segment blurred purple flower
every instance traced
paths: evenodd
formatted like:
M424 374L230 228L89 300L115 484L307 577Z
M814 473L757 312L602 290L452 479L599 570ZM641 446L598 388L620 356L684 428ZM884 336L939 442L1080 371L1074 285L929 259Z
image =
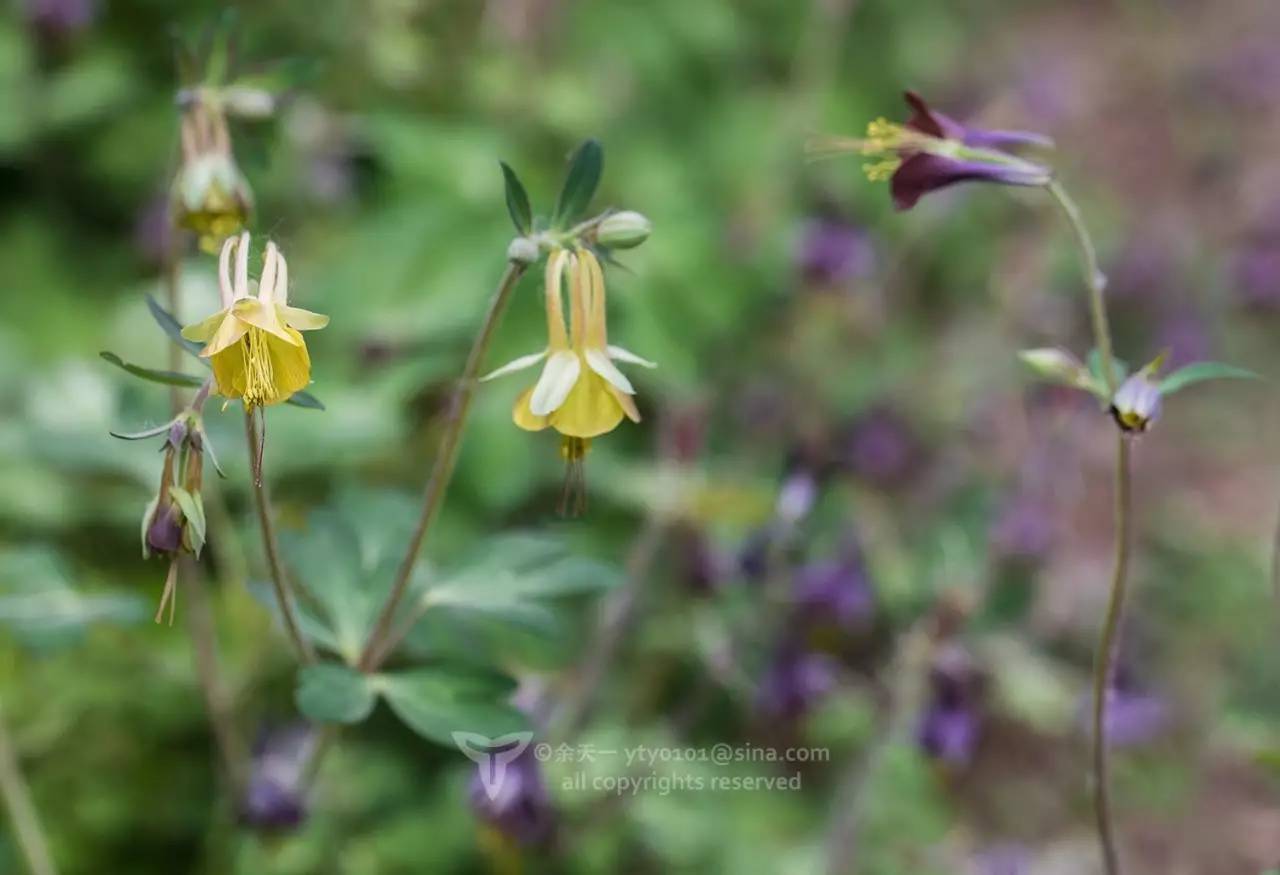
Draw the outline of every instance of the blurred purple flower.
M972 870L975 875L1027 875L1030 871L1030 856L1027 849L1019 845L1008 844L995 846L983 851L974 858Z
M847 556L836 559L811 562L798 570L795 582L795 600L802 613L807 619L834 623L841 628L848 629L862 625L871 617L874 606L874 596L861 555L851 550Z
M1235 283L1241 301L1247 306L1263 309L1280 309L1280 241L1257 241L1250 243L1235 256L1233 268Z
M555 814L538 761L531 748L527 748L523 753L506 765L506 770L494 796L489 796L478 773L472 779L469 792L470 806L479 818L519 845L529 847L546 844L552 836L555 826Z
M845 444L844 461L853 475L876 486L890 488L899 485L909 477L918 464L920 454L918 446L905 421L893 410L884 406L876 406L861 414L849 428Z
M764 717L793 722L803 716L835 686L836 668L832 659L822 654L807 652L788 644L779 649L760 681L757 692L757 709Z
M1047 503L1033 495L1024 492L1017 494L1003 506L992 526L990 534L991 548L996 555L1004 559L1042 560L1054 544L1056 526L1052 510Z
M94 0L25 0L24 7L25 16L29 24L50 37L69 37L85 29L95 20L97 4Z
M1108 694L1104 731L1109 747L1118 748L1138 746L1153 740L1168 728L1171 715L1167 702L1159 696L1139 690L1121 682L1113 685ZM1078 712L1080 722L1087 733L1092 725L1092 701L1089 695L1082 699Z
M820 489L818 479L814 472L806 467L796 467L782 482L775 504L775 518L785 526L793 526L808 516L818 498Z
M304 724L293 724L266 730L260 736L254 750L248 782L241 801L240 818L245 825L266 830L286 830L296 828L306 816L305 781L306 766L315 748L316 738L312 728Z
M1164 363L1165 368L1170 371L1194 362L1208 360L1213 357L1213 345L1203 317L1189 308L1184 308L1171 313L1161 322L1155 347L1169 351Z
M853 280L869 276L875 267L875 252L867 234L857 226L836 219L818 218L807 221L801 229L794 258L797 268L806 284L814 287L827 288L843 286Z
M980 740L982 723L981 702L983 694L983 679L967 650L956 644L941 649L934 659L929 678L929 699L917 725L916 736L921 748L930 756L956 767L966 766L971 762Z
M775 535L772 529L768 527L763 527L750 534L739 551L738 558L738 567L743 577L751 581L760 581L768 572L769 557L775 541Z

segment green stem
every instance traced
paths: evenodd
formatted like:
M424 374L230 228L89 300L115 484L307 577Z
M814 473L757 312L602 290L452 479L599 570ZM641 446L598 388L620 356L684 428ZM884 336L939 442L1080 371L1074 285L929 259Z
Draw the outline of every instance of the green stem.
M390 651L384 640L390 633L399 605L406 593L426 535L440 509L454 471L477 379L497 326L527 265L521 262L509 261L491 300L483 322L470 350L463 373L454 390L444 431L432 470L425 486L420 514L405 554L387 598L362 651L358 665L362 671L372 671Z
M1092 716L1092 761L1094 810L1106 875L1121 875L1113 821L1109 779L1109 754L1105 732L1107 708L1118 634L1122 624L1127 581L1131 521L1130 444L1123 432L1118 432L1115 477L1115 553L1109 600L1094 665ZM1111 336L1104 298L1106 278L1099 268L1095 247L1077 205L1057 181L1045 186L1060 208L1073 232L1089 293L1089 303L1095 343L1101 357L1103 372L1110 394L1115 395L1117 383Z
M280 556L278 542L272 519L269 498L258 466L261 455L261 441L253 421L253 414L246 409L245 418L245 427L250 463L253 474L250 479L253 485L255 504L271 579L277 602L287 633L301 661L308 664L316 662L316 655L310 644L301 633L290 588Z
M1116 548L1110 595L1096 656L1093 681L1092 758L1094 777L1093 792L1096 822L1104 858L1106 874L1115 875L1121 871L1115 841L1109 781L1109 760L1106 733L1106 711L1119 631L1123 615L1129 557L1131 484L1130 467L1130 441L1123 433L1118 433L1115 479Z
M1057 181L1052 181L1045 187L1060 208L1072 230L1080 256L1081 263L1089 293L1089 306L1096 346L1102 359L1103 371L1110 392L1114 394L1117 384L1112 343L1104 299L1107 278L1099 268L1095 246L1075 202Z
M56 871L43 830L4 720L0 713L0 795L3 799L19 849L31 875L56 875Z

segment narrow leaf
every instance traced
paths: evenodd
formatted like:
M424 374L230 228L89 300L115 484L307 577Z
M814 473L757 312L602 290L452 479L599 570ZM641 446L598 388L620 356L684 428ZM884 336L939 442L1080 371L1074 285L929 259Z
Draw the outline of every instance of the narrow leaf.
M529 199L526 191L518 177L511 167L504 162L500 162L505 184L505 197L508 210L517 232L523 235L529 234L532 229L532 213Z
M193 376L170 371L150 369L124 362L120 357L110 352L102 351L100 357L131 374L146 380L162 384L187 387L197 387L203 384L203 379Z
M371 712L375 702L374 690L367 677L348 667L332 663L305 666L300 672L295 700L299 709L305 716L321 722L356 723L365 719Z
M320 400L310 393L305 391L300 391L293 394L285 403L306 409L325 410L325 406Z
M1222 363L1212 362L1197 362L1185 366L1175 371L1160 381L1160 389L1163 394L1169 395L1196 383L1214 379L1260 379L1259 375L1249 370Z
M572 157L565 181L558 198L553 219L553 226L562 229L579 219L585 211L599 184L603 167L603 148L597 140L589 139L580 146Z
M130 433L125 433L113 431L109 431L110 435L119 439L126 440L142 440L157 436L168 432L172 425L172 421L168 421L161 425L142 431Z
M210 367L208 360L200 357L200 353L203 348L202 344L188 340L181 335L182 326L173 315L157 302L153 296L147 294L147 304L153 318L171 340L197 359L206 367Z

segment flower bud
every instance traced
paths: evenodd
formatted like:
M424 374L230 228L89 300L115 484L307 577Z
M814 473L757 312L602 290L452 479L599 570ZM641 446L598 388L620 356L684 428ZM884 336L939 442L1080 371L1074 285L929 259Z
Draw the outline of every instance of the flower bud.
M539 249L537 244L532 240L526 237L516 237L509 244L507 255L508 260L514 262L525 265L533 264L539 258Z
M1143 432L1155 421L1159 418L1162 407L1162 394L1159 385L1146 368L1126 379L1115 393L1110 409L1113 417L1121 429L1127 432Z
M609 214L599 223L596 233L597 242L606 248L625 249L637 247L646 241L650 235L652 228L650 220L640 213L633 211L623 211Z
M201 491L203 460L203 440L197 422L186 414L178 416L169 427L164 448L164 464L157 494L148 505L142 521L142 544L144 558L154 555L172 557L184 552L198 556L204 545L205 523Z
M1019 358L1037 375L1052 382L1070 386L1083 387L1087 386L1090 380L1090 375L1081 362L1068 352L1057 348L1038 348L1019 352Z
M255 119L265 119L272 115L276 107L276 97L264 89L240 85L227 87L221 95L224 104L231 115L242 118Z
M219 106L195 92L182 120L182 162L172 188L172 206L176 224L199 234L201 247L209 252L215 252L223 240L239 231L245 224L252 209L252 191L237 165L232 153L225 118Z

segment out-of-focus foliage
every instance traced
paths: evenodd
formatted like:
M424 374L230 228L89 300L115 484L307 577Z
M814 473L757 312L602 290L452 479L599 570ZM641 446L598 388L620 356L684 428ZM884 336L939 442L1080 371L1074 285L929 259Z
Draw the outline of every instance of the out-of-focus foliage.
M1069 236L1041 192L957 187L899 215L853 159L808 162L802 146L812 133L860 134L870 118L900 116L900 89L912 85L952 115L1052 134L1055 166L1100 239L1120 357L1142 363L1170 348L1169 369L1211 358L1274 376L1280 319L1280 206L1275 171L1276 3L821 0L525 0L236 3L233 53L239 72L289 83L273 120L233 122L237 158L256 195L255 231L289 252L293 301L333 319L310 343L318 409L272 408L265 456L290 566L312 596L305 620L330 662L301 676L268 608L240 412L210 403L205 422L228 478L205 484L209 534L201 578L217 627L220 663L241 733L261 751L302 716L366 720L335 740L294 829L270 832L243 823L221 777L188 634L193 593L181 591L173 628L146 623L165 570L140 558L137 523L160 475L154 446L107 438L169 419L168 388L138 381L97 356L110 349L132 366L169 370L169 340L153 321L145 295L161 298L166 204L178 147L173 33L198 34L225 11L210 1L20 0L0 20L0 254L7 285L0 307L0 703L61 873L391 873L508 871L762 873L822 871L840 829L858 811L850 870L875 874L1092 872L1083 712L1111 550L1108 422L1092 399L1027 381L1017 351L1061 346L1083 360L1091 342ZM1134 589L1112 709L1118 814L1132 872L1255 873L1279 860L1280 663L1266 575L1277 483L1269 382L1224 380L1178 394L1137 447ZM514 385L483 385L444 511L430 538L413 598L430 603L397 661L371 680L347 670L412 523L448 396L524 208L509 201L499 160L517 169L537 213L550 216L571 149L596 136L608 156L593 206L640 210L653 222L653 237L610 269L612 331L661 365L636 377L645 421L601 440L588 461L588 516L568 523L554 516L562 472L554 438L511 426ZM528 763L515 810L494 811L473 786L474 764L447 745L453 720L561 734L597 663L604 672L571 742L615 755ZM800 764L625 761L633 747L706 750L820 746L830 759ZM537 270L523 281L489 356L494 366L542 343ZM610 792L622 778L792 776L800 790ZM186 324L216 309L215 261L192 251L183 263L177 318ZM920 679L920 706L899 719L902 641L923 627L943 630ZM594 598L626 614L601 647ZM8 830L0 831L0 872L22 870Z

